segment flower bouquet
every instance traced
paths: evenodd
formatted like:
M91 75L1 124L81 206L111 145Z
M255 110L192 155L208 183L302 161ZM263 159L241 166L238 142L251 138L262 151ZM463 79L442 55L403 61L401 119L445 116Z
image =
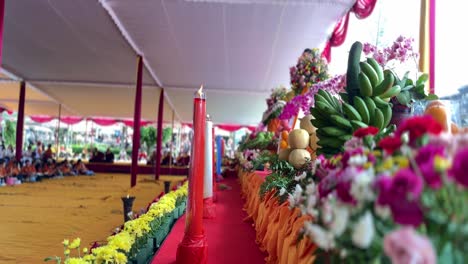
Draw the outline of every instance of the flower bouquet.
M423 116L407 119L393 135L381 138L377 136L377 128L358 129L346 144L344 152L329 159L319 157L319 165L314 174L315 180L305 185L298 183L292 192L288 194L290 202L301 209L303 214L310 214L314 220L305 223L303 233L315 242L318 247L316 263L462 263L467 256L468 222L468 208L464 205L468 198L468 178L466 172L468 168L468 135L451 135L441 134L442 127L430 117Z

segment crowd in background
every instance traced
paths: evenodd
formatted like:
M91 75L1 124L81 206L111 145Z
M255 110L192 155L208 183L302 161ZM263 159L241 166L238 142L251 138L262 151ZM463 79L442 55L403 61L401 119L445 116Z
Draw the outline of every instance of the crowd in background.
M50 144L44 150L44 148L41 142L37 142L35 146L29 145L26 151L24 151L21 160L16 160L15 153L11 145L6 148L2 145L0 145L0 186L4 186L8 180L13 180L15 185L16 184L26 181L34 182L43 178L50 178L67 176L86 175L93 175L94 173L86 168L85 164L79 159L75 161L70 161L67 159L60 161L57 160Z

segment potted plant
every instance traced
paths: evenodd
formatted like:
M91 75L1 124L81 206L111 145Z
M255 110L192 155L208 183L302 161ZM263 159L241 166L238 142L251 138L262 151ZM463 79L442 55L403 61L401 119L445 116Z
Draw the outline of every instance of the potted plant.
M390 100L393 105L392 110L393 110L391 123L397 125L401 123L401 121L415 114L423 112L415 108L422 107L423 102L429 100L435 100L439 98L434 94L428 93L426 87L426 83L428 79L428 75L424 73L418 77L416 81L414 81L408 77L409 71L404 74L404 76L400 79L394 72L395 83L401 87L401 92Z

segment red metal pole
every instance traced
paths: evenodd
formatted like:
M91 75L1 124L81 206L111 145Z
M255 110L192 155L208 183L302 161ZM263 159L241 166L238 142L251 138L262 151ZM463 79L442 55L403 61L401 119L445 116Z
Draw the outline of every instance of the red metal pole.
M158 115L157 122L157 143L156 147L155 166L155 179L159 181L161 162L162 138L163 124L163 120L164 100L164 90L162 87L161 89L159 101Z
M19 161L21 160L22 156L23 137L24 119L25 98L26 92L26 85L24 81L23 80L20 84L20 90L18 108L17 117L16 138L16 160Z
M140 127L141 115L142 93L142 86L143 58L139 55L138 57L137 76L136 90L134 112L133 132L132 153L131 176L131 187L135 186L137 181L138 165L138 155L140 144Z
M205 140L206 118L206 105L205 96L200 88L194 100L193 131L194 131L192 143L190 162L188 199L185 228L185 233L182 241L179 245L177 250L176 261L177 264L203 264L207 263L207 242L203 227L203 204L205 160Z

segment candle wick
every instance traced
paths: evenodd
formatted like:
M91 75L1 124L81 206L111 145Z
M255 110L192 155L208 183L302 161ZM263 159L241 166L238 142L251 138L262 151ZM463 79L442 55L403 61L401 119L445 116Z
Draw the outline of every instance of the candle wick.
M197 92L200 97L202 96L203 90L202 92L203 88L203 86L202 84Z

